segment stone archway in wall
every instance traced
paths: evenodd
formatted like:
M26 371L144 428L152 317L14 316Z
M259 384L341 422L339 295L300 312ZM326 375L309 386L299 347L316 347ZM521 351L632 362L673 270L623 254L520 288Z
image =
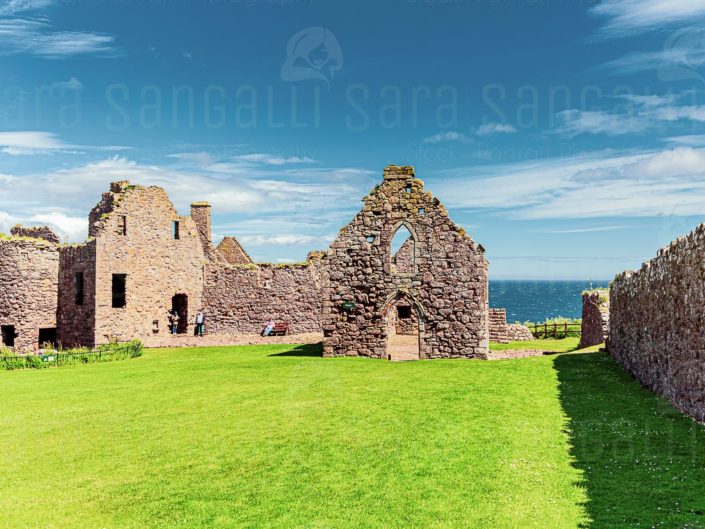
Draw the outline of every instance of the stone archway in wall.
M385 354L387 359L395 361L417 360L427 357L424 353L424 327L425 313L422 306L416 298L407 292L397 291L389 297L383 310L383 320L385 324Z

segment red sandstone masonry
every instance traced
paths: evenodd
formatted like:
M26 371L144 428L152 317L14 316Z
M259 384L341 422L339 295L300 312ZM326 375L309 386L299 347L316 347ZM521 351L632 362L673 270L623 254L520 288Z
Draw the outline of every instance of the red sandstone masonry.
M605 343L608 337L609 327L609 313L610 307L608 291L598 290L583 293L582 300L583 305L582 310L582 318L580 347L584 348Z
M453 357L486 358L488 350L488 266L483 249L450 220L445 209L437 199L423 189L423 182L415 178L412 167L389 166L385 169L383 182L364 198L364 208L340 233L329 249L326 286L323 307L324 351L325 356L350 355L380 358L387 356L389 313L401 299L411 304L420 318L420 358L448 358ZM404 224L414 237L415 268L413 273L399 274L392 266L391 241L398 228Z
M489 308L489 323L490 341L497 343L509 343L513 341L527 341L535 339L529 328L520 324L508 324L506 320L506 309Z
M705 262L705 225L700 225L691 233L674 241L670 246L659 251L657 257L646 263L636 272L625 272L617 276L611 285L610 296L610 329L608 343L608 351L621 365L647 387L671 400L678 408L700 421L705 421L705 277L702 267Z
M56 328L57 299L59 264L59 255L57 245L41 239L11 239L0 241L0 326L14 326L16 335L14 343L15 348L20 351L35 350L39 347L39 329L47 329Z

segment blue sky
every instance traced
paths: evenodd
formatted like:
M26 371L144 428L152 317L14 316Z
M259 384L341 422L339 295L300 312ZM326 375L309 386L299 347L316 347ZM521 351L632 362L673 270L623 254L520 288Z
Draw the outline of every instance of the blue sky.
M654 255L657 249L701 222L705 211L705 0L404 0L343 2L316 0L0 0L0 231L17 223L53 225L68 241L85 239L87 213L112 180L128 178L135 183L164 186L184 214L194 199L213 203L214 238L235 234L255 259L284 262L303 259L310 249L324 248L355 213L387 163L411 164L456 221L487 249L492 278L605 279Z

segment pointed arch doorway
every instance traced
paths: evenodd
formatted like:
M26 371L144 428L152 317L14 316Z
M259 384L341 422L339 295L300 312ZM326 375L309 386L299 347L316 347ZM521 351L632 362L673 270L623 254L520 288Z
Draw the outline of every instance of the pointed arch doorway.
M384 314L384 319L386 327L386 339L385 346L386 356L389 360L398 361L418 360L425 357L422 351L424 324L424 311L420 304L413 296L403 292L397 292L390 297L385 305Z

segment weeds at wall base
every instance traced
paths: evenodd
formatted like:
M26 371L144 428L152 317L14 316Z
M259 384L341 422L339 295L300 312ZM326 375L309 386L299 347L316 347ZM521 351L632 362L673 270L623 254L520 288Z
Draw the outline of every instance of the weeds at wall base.
M47 351L42 354L31 354L21 355L12 353L7 350L0 350L0 369L6 370L27 369L38 369L115 361L139 357L143 355L143 345L138 339L123 343L111 343L92 350L87 349L57 350Z

